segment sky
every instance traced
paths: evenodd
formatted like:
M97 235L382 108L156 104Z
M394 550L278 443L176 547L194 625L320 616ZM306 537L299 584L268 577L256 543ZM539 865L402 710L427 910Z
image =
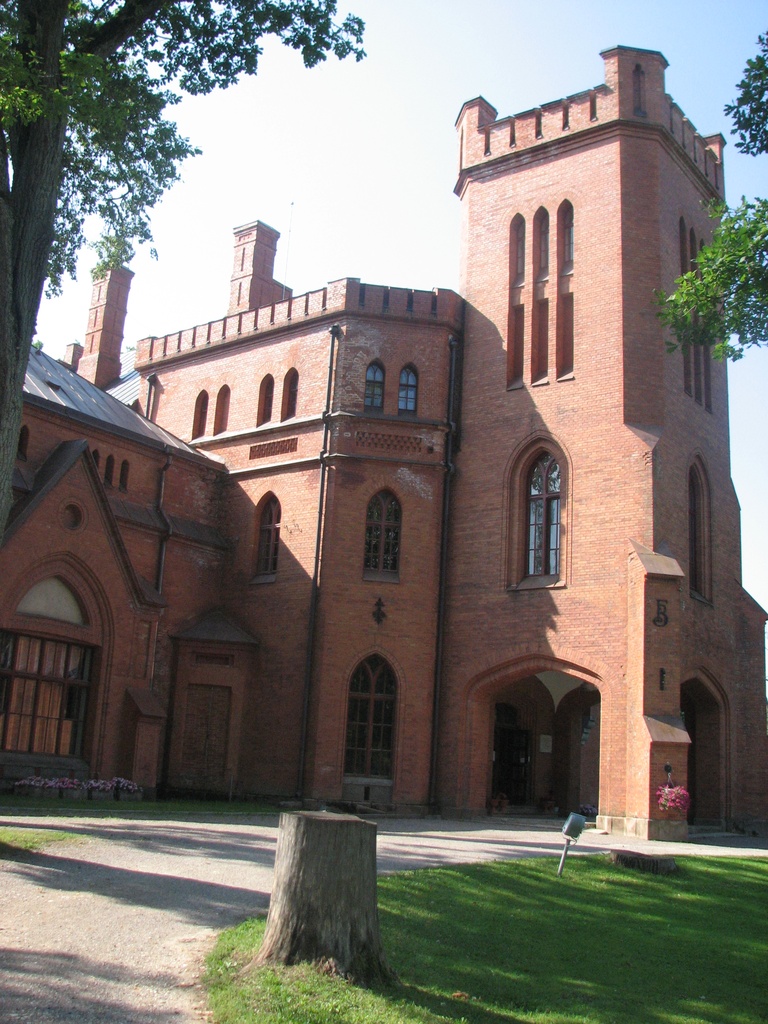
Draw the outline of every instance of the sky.
M304 69L299 55L274 41L266 43L257 77L207 97L188 98L172 112L181 129L203 153L182 166L180 180L151 215L157 260L144 245L130 264L135 273L125 331L127 346L148 335L160 335L220 317L228 304L233 227L259 219L281 232L274 274L300 294L347 275L375 284L423 289L458 288L459 202L453 192L457 169L456 118L464 102L481 94L503 117L604 83L602 51L618 44L662 51L667 60L666 89L703 136L720 132L726 137L725 177L728 202L768 194L768 156L748 157L737 152L723 106L734 99L747 60L757 53L757 36L768 31L768 4L749 0L592 0L527 3L506 0L339 0L340 15L348 8L366 21L365 61L331 59L313 70ZM768 436L768 351L753 350L729 370L733 477L742 510L744 585L768 609L768 551L763 520L768 501L768 468L755 440ZM66 281L62 297L43 301L37 334L48 353L61 357L67 344L84 339L95 254L86 248L80 258L77 281Z

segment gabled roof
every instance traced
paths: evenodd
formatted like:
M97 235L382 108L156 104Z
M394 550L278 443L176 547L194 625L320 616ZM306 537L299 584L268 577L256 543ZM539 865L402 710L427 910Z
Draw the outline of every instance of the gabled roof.
M201 642L227 643L239 645L258 646L260 642L227 617L222 611L217 609L205 614L185 629L175 634L177 639Z
M123 403L111 394L100 389L74 372L71 368L47 355L41 350L33 348L30 354L24 386L24 400L31 403L54 409L69 418L135 439L156 448L164 448L205 461L212 466L220 466L221 462L198 451Z
M5 532L0 540L0 546L4 546L23 526L32 516L43 501L80 460L86 475L92 484L94 497L103 514L105 525L111 544L127 585L138 605L161 607L165 601L152 585L137 574L130 560L110 506L95 471L86 439L61 441L36 472L32 489L13 506Z

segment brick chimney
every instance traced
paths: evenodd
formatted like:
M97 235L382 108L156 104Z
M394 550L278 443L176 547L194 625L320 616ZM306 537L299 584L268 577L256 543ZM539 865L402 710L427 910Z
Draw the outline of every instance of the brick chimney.
M128 296L134 272L123 267L107 271L104 277L94 281L84 351L79 361L78 371L80 375L100 388L104 388L118 379L120 375L121 351Z
M274 263L279 232L259 220L234 229L235 243L228 315L262 307L291 297L292 291L274 279Z

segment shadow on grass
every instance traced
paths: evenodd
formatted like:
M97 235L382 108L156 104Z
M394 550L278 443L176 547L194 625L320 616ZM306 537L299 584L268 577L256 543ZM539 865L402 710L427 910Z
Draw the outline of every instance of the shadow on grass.
M678 874L659 878L608 866L602 857L570 862L567 875L557 880L554 866L539 860L410 873L381 881L379 900L385 947L410 996L433 1012L446 1014L445 997L457 991L467 995L456 1015L479 1024L521 1020L644 1022L719 1024L768 1020L768 990L763 979L768 925L759 907L768 879L768 861L684 860Z

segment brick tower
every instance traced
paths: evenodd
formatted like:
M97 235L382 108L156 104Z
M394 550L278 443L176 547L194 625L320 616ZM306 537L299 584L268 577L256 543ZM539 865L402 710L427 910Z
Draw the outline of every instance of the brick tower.
M617 47L603 52L606 84L503 120L482 97L464 104L458 119L460 170L456 191L462 203L461 292L466 300L463 427L452 514L446 634L449 639L441 698L439 795L444 808L475 811L510 804L568 811L594 803L604 826L654 838L684 836L687 816L659 809L655 790L669 778L692 792L691 820L717 822L758 814L766 780L766 739L762 728L749 740L736 721L764 720L763 613L740 587L739 509L730 479L726 370L702 352L669 355L656 314L654 290L671 287L712 231L703 202L724 196L721 136L701 137L664 89L665 58L658 52Z

